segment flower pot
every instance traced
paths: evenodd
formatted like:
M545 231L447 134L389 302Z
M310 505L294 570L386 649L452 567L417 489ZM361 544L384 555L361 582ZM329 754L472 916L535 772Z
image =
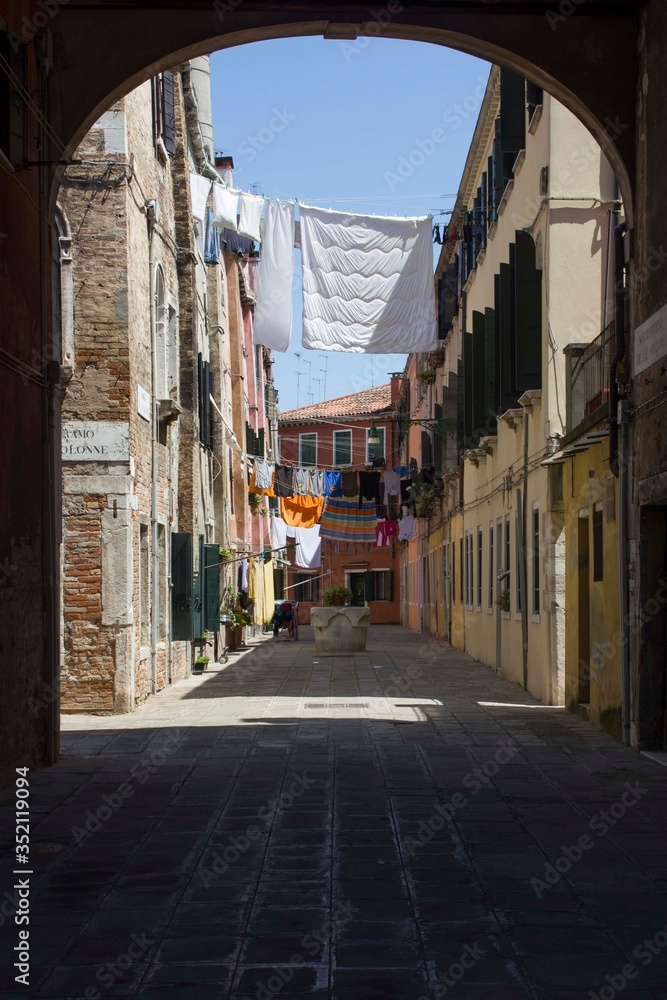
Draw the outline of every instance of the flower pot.
M334 597L332 601L332 606L335 606L340 607L345 606L345 599L342 597Z

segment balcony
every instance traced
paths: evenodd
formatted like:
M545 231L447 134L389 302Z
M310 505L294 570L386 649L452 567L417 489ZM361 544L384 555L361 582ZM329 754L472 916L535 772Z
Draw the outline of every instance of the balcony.
M566 360L567 428L568 434L581 423L596 414L599 419L603 419L609 400L609 380L610 364L615 350L615 325L613 321L589 344L570 344L565 349Z

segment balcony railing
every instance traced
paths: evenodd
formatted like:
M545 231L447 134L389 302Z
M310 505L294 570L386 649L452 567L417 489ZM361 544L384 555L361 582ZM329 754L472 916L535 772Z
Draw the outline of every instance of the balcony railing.
M609 378L610 364L615 350L615 324L613 320L593 341L586 345L578 344L569 345L566 351L568 362L568 431L579 424L583 419L609 402Z

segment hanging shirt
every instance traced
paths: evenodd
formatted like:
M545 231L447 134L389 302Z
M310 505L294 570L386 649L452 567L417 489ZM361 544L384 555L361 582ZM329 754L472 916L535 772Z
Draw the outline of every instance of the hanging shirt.
M211 186L211 180L196 173L190 173L190 186L192 209L193 217L200 222L204 222L207 201Z
M327 496L331 496L338 497L342 496L342 488L341 475L340 471L334 470L327 470L324 475L324 494Z
M402 503L406 503L409 502L411 496L412 480L407 478L403 478L400 482L400 498Z
M275 467L275 463L269 462L265 459L257 458L255 462L255 478L256 486L263 490L272 490L273 480L273 474Z
M401 477L408 476L409 474L409 469L405 466L395 466L392 470Z
M408 541L416 537L415 520L414 515L406 515L399 521L398 534L399 540L404 540Z
M241 563L241 584L240 589L246 592L248 591L249 579L249 561L245 558Z
M400 490L400 477L398 473L394 471L385 471L383 479L385 490L385 498L388 502L391 495L394 494L399 494Z
M324 503L324 497L296 496L290 498L280 498L281 516L288 526L299 527L311 527L318 523L321 516Z
M222 184L215 183L213 186L213 226L222 229L227 228L233 230L237 230L238 192L223 186Z
M360 495L361 499L372 500L377 504L381 504L382 500L380 489L380 472L359 472L359 479Z
M309 469L299 467L293 470L293 496L302 496L308 494L309 482Z
M398 519L400 512L400 498L399 494L392 494L388 497L387 510L387 515L390 520L394 520Z
M310 470L308 492L309 495L319 497L324 496L325 492L325 475L324 471L318 470Z
M342 495L346 497L353 497L359 495L359 485L358 472L351 470L343 471L341 477L342 489Z
M276 465L275 471L274 490L277 497L291 497L293 494L293 471L291 467L286 466Z

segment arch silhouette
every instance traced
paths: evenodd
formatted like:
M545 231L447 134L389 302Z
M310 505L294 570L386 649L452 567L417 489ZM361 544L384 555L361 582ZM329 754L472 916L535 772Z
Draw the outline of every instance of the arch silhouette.
M75 61L79 73L85 74L87 61L97 49L90 42L90 31L106 23L105 37L110 46L117 39L114 62L89 76L86 91L79 91L76 100L64 100L58 130L65 146L61 158L68 158L94 122L116 101L158 73L197 56L259 41L314 36L351 41L360 36L417 41L451 48L516 71L548 92L580 119L602 147L617 177L630 228L633 224L634 126L635 82L627 58L627 26L635 21L627 15L572 16L559 37L543 12L522 17L525 32L516 32L514 20L501 12L450 15L448 28L431 22L443 16L436 11L407 23L397 17L380 26L369 6L354 23L326 20L321 15L328 12L323 4L313 3L307 6L313 18L295 21L273 10L258 14L235 13L231 4L217 2L218 13L190 11L186 19L178 6L165 20L154 10L92 11L87 16L75 15L88 39L82 59L80 48ZM54 205L61 168L55 175L52 196ZM70 18L77 8L65 8L62 19ZM65 74L64 81L72 85L71 74ZM76 43L76 33L72 34L70 44ZM219 31L228 22L229 31Z

